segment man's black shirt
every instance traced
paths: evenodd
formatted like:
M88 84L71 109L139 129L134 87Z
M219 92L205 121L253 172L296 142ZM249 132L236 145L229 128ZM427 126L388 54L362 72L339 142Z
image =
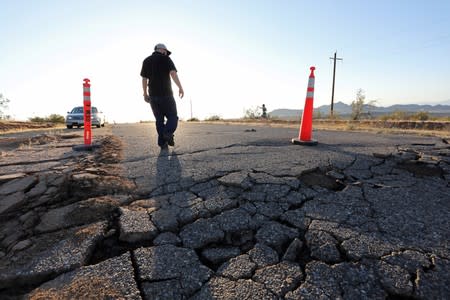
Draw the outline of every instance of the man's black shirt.
M145 78L149 78L149 96L173 96L171 85L170 72L171 70L177 71L173 62L169 57L165 55L155 51L152 55L146 58L143 63L140 75Z

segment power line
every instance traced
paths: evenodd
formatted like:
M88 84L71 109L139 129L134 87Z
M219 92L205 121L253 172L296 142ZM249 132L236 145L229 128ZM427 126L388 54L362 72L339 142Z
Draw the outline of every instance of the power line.
M337 60L343 60L343 58L337 58L337 52L335 52L334 55L334 57L330 57L330 59L333 59L334 63L333 71L333 75L332 92L331 105L331 109L330 113L331 117L333 117L334 111L333 112L334 106L334 99L335 81L336 63Z

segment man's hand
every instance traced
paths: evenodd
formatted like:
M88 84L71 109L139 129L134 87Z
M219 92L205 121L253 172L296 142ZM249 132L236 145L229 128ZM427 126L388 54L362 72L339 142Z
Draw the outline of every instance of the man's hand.
M184 96L184 92L183 88L180 88L179 91L179 97L182 99Z
M150 101L148 93L148 80L150 79L143 77L142 78L142 85L144 101L148 103L150 103Z
M177 72L175 70L171 70L173 71L170 71L170 75L172 78L172 79L178 87L179 89L179 97L182 98L184 97L184 91L181 84L180 80L179 80Z

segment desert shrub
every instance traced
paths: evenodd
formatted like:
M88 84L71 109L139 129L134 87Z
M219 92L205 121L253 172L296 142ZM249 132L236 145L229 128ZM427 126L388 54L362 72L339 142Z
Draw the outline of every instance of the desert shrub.
M338 113L340 112L334 111L332 116L331 113L329 113L325 116L327 119L334 120L338 120L342 119L341 115Z
M243 118L246 119L257 119L261 117L260 107L255 107L257 108L252 108L246 109L244 110L244 114Z
M411 118L412 120L416 120L423 121L430 120L430 114L428 112L422 111L420 112L418 112L412 115Z
M8 109L8 105L10 102L10 100L4 96L4 95L0 93L0 119L4 119L6 120L10 118L10 116L6 115L4 111L4 110Z
M356 94L356 98L351 104L352 111L351 115L351 119L353 120L368 119L372 119L373 117L371 111L376 107L375 104L379 101L375 100L366 100L366 97L363 89L358 89Z
M381 116L380 119L384 121L389 120L408 120L419 121L423 121L432 120L431 116L429 112L421 111L413 114L402 111L395 111L395 112Z
M363 114L363 109L365 102L365 97L364 92L362 89L358 89L356 96L356 99L351 103L352 111L351 118L354 120L359 120L361 117L362 112Z
M205 121L219 121L223 119L221 117L217 115L212 115L214 116L211 116L205 119Z
M46 117L33 117L29 118L29 121L39 123L65 123L65 119L63 116L56 114L52 114Z
M64 116L56 114L52 114L46 118L48 122L55 123L65 123L65 119Z
M189 119L188 118L187 122L198 122L199 120L200 119L194 117Z
M380 119L384 121L391 120L408 120L409 117L407 113L403 111L395 111L389 114L386 114L381 116Z
M33 117L29 118L29 121L37 123L45 123L46 121L46 119L42 117Z
M249 108L244 110L244 114L243 119L252 119L250 120L259 119L269 119L270 117L271 116L267 113L267 109L265 105L264 104L261 106L257 106L253 108Z

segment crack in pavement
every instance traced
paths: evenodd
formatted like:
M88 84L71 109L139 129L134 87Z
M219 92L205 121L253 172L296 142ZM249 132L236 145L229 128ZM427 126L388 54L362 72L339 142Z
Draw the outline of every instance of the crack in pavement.
M176 150L172 150L173 155L169 152L167 152L167 154L162 151L160 154L156 155L144 156L140 156L123 160L123 163L137 162L150 159L154 159L163 156L171 157L172 156L180 156L178 157L189 155L201 153L218 150L226 149L239 146L243 146L239 144L233 144L227 146L215 148L205 149L195 151L187 152L178 152L178 151L175 153Z
M67 156L62 158L48 159L39 160L35 161L23 161L19 162L3 163L0 164L0 167L13 166L18 166L29 165L40 164L50 162L56 162L68 160L71 158L75 158L78 156L76 155L70 155L72 156Z
M102 233L102 246L97 242L92 245L94 259L86 264L93 267L117 257L125 252L131 257L131 276L141 298L146 298L146 284L152 283L152 290L167 289L168 284L193 298L206 295L212 296L209 291L226 287L227 281L222 280L216 270L233 258L258 251L262 264L252 269L249 280L247 275L238 275L232 283L234 292L244 291L249 295L262 295L261 289L272 292L272 278L283 282L290 274L276 273L281 277L252 280L257 271L268 266L279 267L290 245L298 238L301 243L298 255L292 264L299 266L304 277L298 284L283 293L281 299L295 299L308 292L318 291L323 293L336 289L330 295L352 296L361 295L361 290L367 286L366 297L421 297L424 287L439 287L429 290L436 294L445 289L445 267L439 267L439 259L448 260L444 250L440 252L437 238L429 236L424 246L420 240L415 250L414 245L390 245L390 231L382 232L377 219L389 215L389 210L378 212L370 198L379 195L376 191L371 194L365 190L375 189L373 168L386 162L370 162L371 156L355 155L352 163L342 170L334 167L329 159L327 166L315 168L313 172L302 172L299 176L272 174L271 169L240 169L235 167L228 171L212 170L199 177L183 178L177 172L167 173L168 177L178 176L155 187L143 198L133 190L128 191L128 200L118 202L115 212ZM149 240L139 240L135 243L127 243L119 240L119 231L125 231L127 224L120 218L119 209L146 211L149 222L153 222L154 237ZM430 262L427 272L408 276L414 287L408 290L403 277L405 265L390 265L382 259L405 249L412 249L426 255ZM362 178L355 192L359 189L361 196L348 194L346 187L352 187L352 178L345 176L341 179L343 190L335 190L323 187L327 172L333 170L341 173L355 166L360 159L364 169L373 175L368 179ZM12 247L20 246L20 238L10 246L3 246L17 230L22 230L22 221L11 219L6 222L2 219L0 234L0 262L17 257L29 250L11 251ZM318 258L311 258L313 247L325 247L321 251L329 251L330 244L336 248L339 256L338 263L330 263L319 251ZM185 223L181 222L179 212L175 214L176 226L158 221L172 221L170 213L176 212L183 208L195 215ZM341 223L337 217L344 209L366 208L368 212L353 210ZM234 144L225 147L175 155L188 155L238 146ZM37 225L46 211L55 207L39 207L39 219L33 226ZM217 249L218 257L207 257L204 252L209 249ZM396 188L385 188L387 200L394 190L409 188L403 186ZM360 216L361 222L353 224L346 224L352 216ZM314 232L323 237L326 232L324 241L318 238L312 246ZM236 274L247 274L242 266L236 266ZM291 211L297 211L298 215L292 214L290 220L282 217ZM196 216L194 209L201 204L203 211ZM38 234L33 233L33 237L44 238L49 232ZM0 288L0 297L12 291ZM387 170L379 171L384 175L397 175ZM212 206L205 204L212 199L219 201ZM384 277L379 268L384 271L395 270ZM169 213L166 217L156 214L162 210ZM163 277L153 274L155 270L165 273ZM300 184L288 184L294 177ZM405 234L414 236L414 227ZM139 162L144 157L136 157L132 162ZM429 225L437 229L441 226L437 223ZM234 251L231 258L227 252L230 248ZM409 217L413 220L424 223L422 219ZM135 184L145 176L134 178ZM23 288L18 283L11 288ZM390 202L402 201L400 197ZM224 290L223 298L230 291ZM443 186L440 180L435 185ZM85 200L85 195L76 201ZM194 278L195 283L185 278ZM308 187L304 181L310 179ZM377 226L370 230L372 223ZM148 201L138 205L138 201ZM276 257L276 261L271 259L271 255ZM295 199L289 199L291 193ZM344 279L334 284L340 278Z

